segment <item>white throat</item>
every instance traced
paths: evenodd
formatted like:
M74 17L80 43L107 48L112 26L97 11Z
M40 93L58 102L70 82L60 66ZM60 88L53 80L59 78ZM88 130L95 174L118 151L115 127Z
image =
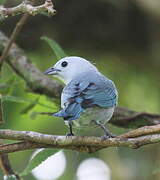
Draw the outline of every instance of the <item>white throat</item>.
M80 76L80 74L82 74L86 71L79 71L81 72L76 71L76 72L71 71L67 73L65 73L62 75L57 76L66 84L66 85L70 83L72 80L78 76Z

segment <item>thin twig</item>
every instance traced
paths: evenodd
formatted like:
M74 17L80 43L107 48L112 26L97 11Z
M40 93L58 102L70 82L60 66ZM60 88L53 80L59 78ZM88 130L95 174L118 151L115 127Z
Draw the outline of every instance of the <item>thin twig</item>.
M10 163L9 159L8 154L4 153L2 154L0 154L0 167L4 175L4 177L14 177L14 179L18 180L22 180L19 176L19 175L14 172ZM1 145L0 146L4 146L2 139L0 143Z
M3 172L4 176L13 176L17 179L15 180L21 180L21 178L16 174L14 172L10 164L9 157L8 159L8 154L1 154L0 157L0 166Z
M151 134L154 134L159 133L160 135L160 123L159 125L151 126L146 126L133 130L123 134L117 137L124 138L129 138L143 136Z
M53 0L45 0L45 3L41 5L37 6L35 6L31 5L29 1L27 0L23 1L22 3L15 7L7 8L6 8L2 6L0 8L0 16L3 18L7 18L9 16L14 16L18 14L26 13L31 15L34 16L41 13L46 12L50 15L55 15L56 11L54 8L52 1Z
M2 66L5 59L6 58L9 51L13 43L17 37L26 21L29 17L29 14L24 14L17 24L16 25L16 26L13 31L7 45L6 46L3 52L1 57L0 58L0 72L2 67Z
M11 14L13 15L14 14L21 12L25 13L19 21L14 29L8 42L3 52L1 57L0 58L0 72L2 67L2 66L5 59L6 58L11 47L21 30L23 26L29 17L31 15L35 15L42 12L47 11L49 15L50 14L53 15L57 12L56 11L54 8L53 4L51 0L46 0L44 4L40 6L33 7L31 4L26 3L26 1L23 2L18 6L14 8L2 8L2 11L0 6L0 15L3 15L3 12L5 16Z

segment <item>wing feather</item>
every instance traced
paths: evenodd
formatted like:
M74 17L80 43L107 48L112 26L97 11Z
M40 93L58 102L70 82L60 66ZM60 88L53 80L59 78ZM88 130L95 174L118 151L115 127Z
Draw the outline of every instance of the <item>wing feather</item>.
M117 102L118 94L115 86L113 82L110 80L101 75L101 77L98 76L94 78L86 78L88 77L82 78L82 77L75 80L73 80L64 88L62 93L61 102L62 110L57 113L54 114L55 116L62 117L67 120L73 120L79 118L81 113L82 112L87 108L95 106L99 106L105 108L116 106Z

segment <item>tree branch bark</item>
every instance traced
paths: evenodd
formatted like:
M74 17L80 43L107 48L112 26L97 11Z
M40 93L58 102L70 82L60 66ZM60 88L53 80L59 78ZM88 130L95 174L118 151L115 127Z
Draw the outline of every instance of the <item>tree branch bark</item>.
M103 140L99 137L91 137L83 136L85 137L77 136L69 137L44 134L36 132L28 131L22 131L4 130L0 130L0 138L3 139L22 141L17 143L4 145L0 145L0 154L7 153L24 150L38 148L55 148L66 149L75 150L81 152L86 152L90 153L93 152L109 147L120 147L120 146L132 148L138 148L147 144L160 143L160 125L155 125L157 126L139 128L139 129L126 133L116 137L117 138L111 138L104 140Z
M6 8L2 6L0 6L0 17L4 19L8 17L9 16L14 16L18 14L21 14L26 13L31 15L34 16L41 13L46 12L50 15L55 15L56 11L54 8L52 1L53 0L46 0L45 3L39 6L32 6L28 0L23 1L22 3L15 7L7 8Z
M50 97L56 98L60 97L60 93L62 89L62 85L60 85L57 81L53 80L52 80L46 76L34 65L30 62L30 61L25 55L22 49L18 48L19 47L15 44L13 44L9 52L7 61L6 61L18 75L24 79L27 85L33 92L41 94L45 94ZM1 31L0 33L0 51L1 53L6 46L8 41L8 39Z
M144 112L138 112L131 110L127 108L119 107L117 107L111 120L109 121L113 124L117 126L119 126L125 128L138 128L144 126L148 126L160 124L160 114L156 114Z
M24 79L27 85L33 92L46 95L52 98L60 98L60 96L63 86L57 81L49 78L42 73L36 66L31 63L29 59L25 56L24 52L15 44L13 44L8 55L8 58L6 62L10 65L15 72ZM126 109L128 108L117 107L115 111L114 115L110 121L111 124L125 128L136 128L148 125L155 125L160 124L160 114L155 114L139 112L136 112L132 110ZM8 40L8 39L1 31L0 34L0 51L1 53L7 44Z

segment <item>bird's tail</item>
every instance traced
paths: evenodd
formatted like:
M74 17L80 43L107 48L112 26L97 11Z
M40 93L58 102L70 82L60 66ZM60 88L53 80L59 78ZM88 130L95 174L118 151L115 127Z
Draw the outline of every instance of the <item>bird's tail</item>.
M84 110L79 103L75 103L69 106L70 107L65 108L58 112L53 114L53 116L59 117L63 117L65 121L66 120L74 120L79 118L82 111L83 112Z

